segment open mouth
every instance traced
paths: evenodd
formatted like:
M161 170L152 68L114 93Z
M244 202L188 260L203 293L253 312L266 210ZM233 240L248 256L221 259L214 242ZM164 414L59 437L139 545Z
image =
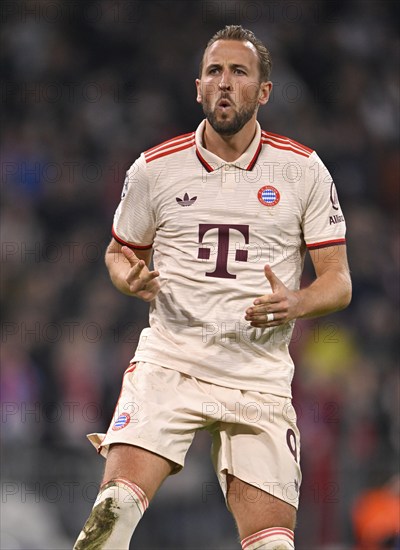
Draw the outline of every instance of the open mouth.
M224 109L228 108L233 106L232 105L230 101L226 99L222 99L218 102L217 106Z

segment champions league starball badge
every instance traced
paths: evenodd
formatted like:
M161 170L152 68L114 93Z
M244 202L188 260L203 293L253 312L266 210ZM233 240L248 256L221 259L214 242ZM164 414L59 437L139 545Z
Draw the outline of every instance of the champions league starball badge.
M270 185L266 185L259 189L258 194L258 198L259 202L265 206L270 206L268 207L274 206L279 203L280 199L280 194L278 190L274 187Z

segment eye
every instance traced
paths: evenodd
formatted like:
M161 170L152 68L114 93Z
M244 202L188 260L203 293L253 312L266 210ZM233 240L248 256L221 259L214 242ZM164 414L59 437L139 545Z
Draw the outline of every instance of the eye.
M240 75L244 75L246 74L245 71L239 68L236 68L234 72L236 72L234 73Z
M214 67L209 69L208 74L213 75L214 75L218 74L219 70L218 68Z

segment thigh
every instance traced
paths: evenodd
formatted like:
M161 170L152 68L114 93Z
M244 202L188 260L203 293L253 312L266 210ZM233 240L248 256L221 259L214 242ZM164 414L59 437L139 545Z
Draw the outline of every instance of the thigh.
M272 527L283 527L294 530L296 519L296 509L286 502L264 491L259 488L249 484L230 474L227 474L227 503L235 519L241 540L252 534L264 529Z
M175 464L174 474L183 467L186 453L192 442L195 432L204 425L201 407L204 398L191 378L176 371L151 364L139 362L127 369L124 375L121 393L107 434L89 434L89 439L106 459L110 448L120 443L132 448L126 453L138 455L134 448L139 448L147 451L149 458L152 454L161 457Z
M301 472L299 463L300 445L299 433L296 424L296 415L289 398L244 391L234 410L232 402L229 409L236 412L233 418L225 418L231 422L221 422L213 434L213 460L215 469L223 491L227 496L227 473L259 490L260 495L264 493L276 498L277 506L282 501L297 510L301 480ZM269 496L269 502L273 502Z
M150 501L158 489L163 482L172 472L177 464L161 456L142 448L131 445L123 444L114 444L110 446L107 458L103 480L103 484L113 479L121 478L126 479L135 483L144 491Z

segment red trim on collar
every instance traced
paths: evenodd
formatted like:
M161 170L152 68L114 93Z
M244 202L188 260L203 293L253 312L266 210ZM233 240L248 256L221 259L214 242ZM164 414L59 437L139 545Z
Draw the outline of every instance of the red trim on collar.
M256 151L252 159L246 169L247 171L251 171L253 168L256 162L261 151L262 146L261 144L261 140L260 138L260 142Z
M196 154L199 160L204 167L207 171L208 172L213 172L214 170L205 160L201 155L197 147L196 148Z
M250 171L253 169L256 162L258 158L262 148L262 141L260 138L260 142L254 155L247 167L245 169L246 171ZM211 167L200 153L197 147L196 148L196 154L198 158L201 163L205 168L207 172L211 172L215 171L215 169ZM235 165L234 161L233 163L226 163Z

